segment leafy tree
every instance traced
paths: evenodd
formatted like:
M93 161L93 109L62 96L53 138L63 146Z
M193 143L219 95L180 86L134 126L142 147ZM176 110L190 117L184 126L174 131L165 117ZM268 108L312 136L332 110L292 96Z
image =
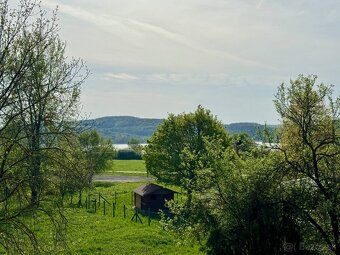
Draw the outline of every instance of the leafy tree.
M256 135L257 139L263 143L263 145L270 145L274 143L278 143L277 129L269 126L265 123L261 128L259 127L257 127Z
M58 161L54 161L54 179L58 180L57 184L61 197L64 198L67 194L72 196L77 193L79 196L78 205L81 206L82 196L82 192L86 189L91 188L92 180L93 176L111 167L110 160L114 158L115 152L114 148L110 140L102 138L95 130L91 131L87 131L83 132L77 136L64 137L58 141L60 150L56 151L57 155Z
M200 106L197 109L194 113L185 113L177 115L170 114L168 118L159 126L148 142L148 146L146 147L144 156L148 172L157 178L159 181L180 186L187 191L187 202L190 204L193 192L201 189L210 183L204 183L198 177L198 173L208 167L211 162L207 155L206 142L213 140L224 148L231 146L231 139L226 132L222 123L207 110Z
M63 149L53 152L55 153L54 158L59 158L59 160L53 162L54 166L53 177L58 188L63 204L65 195L70 195L72 196L78 192L79 192L79 204L81 207L81 191L89 187L90 184L89 179L91 179L90 174L88 170L84 153L82 151L79 140L79 137L75 136L59 139L58 143L58 147Z
M282 117L282 124L277 134L281 143L272 149L265 147L242 150L244 144L234 137L234 148L222 146L218 141L205 139L205 157L186 157L183 162L188 158L195 159L196 173L195 192L192 197L190 206L172 201L168 203L174 217L162 219L165 226L185 235L191 234L199 240L210 254L285 254L293 251L289 244L297 246L296 254L328 254L332 252L338 255L339 183L339 112L340 100L333 101L330 87L322 85L315 86L316 77L312 76L306 77L300 76L296 81L292 81L290 87L282 85L279 90L275 104ZM297 249L304 244L313 244L317 250ZM201 186L202 182L210 185Z
M128 142L128 144L129 148L137 154L141 156L143 151L143 146L141 145L139 140L135 138L131 138Z
M77 60L67 63L64 52L66 43L62 43L56 34L52 34L36 46L32 54L33 61L22 78L22 82L15 88L19 99L13 106L19 108L21 112L19 121L22 128L22 135L26 138L22 140L21 144L26 150L29 155L28 171L31 184L31 202L36 204L39 200L39 195L43 179L43 172L47 173L46 169L43 169L45 159L47 159L47 150L55 150L59 149L56 142L57 138L63 136L77 133L74 124L77 116L77 109L79 101L80 86L86 76L80 73L84 66L81 61ZM18 41L19 45L36 41L35 37L46 36L43 34L32 34ZM26 57L21 55L20 52L16 54L16 58ZM37 98L41 98L36 103L32 104Z
M179 201L169 203L173 217L163 219L163 224L167 229L174 230L184 237L191 236L199 240L206 252L211 255L258 254L278 255L285 254L284 245L284 240L288 243L300 244L301 238L300 230L292 219L293 211L285 207L282 201L282 194L284 190L282 183L284 176L282 172L284 165L280 156L276 153L272 153L263 148L259 148L264 151L255 157L250 154L239 156L233 148L226 149L212 142L206 146L208 153L212 159L208 172L209 176L213 176L213 186L194 196L190 207L183 206ZM295 254L310 254L309 252L300 250ZM204 178L203 174L200 178Z
M284 156L288 171L286 189L289 194L286 201L287 205L295 209L298 220L305 226L312 226L318 235L314 238L315 242L323 241L335 254L340 254L339 225L339 216L340 208L339 204L340 162L340 130L339 126L340 100L338 96L334 102L332 95L332 87L316 83L317 76L306 76L300 75L296 80L292 80L289 85L281 84L276 95L275 106L282 119L282 125L279 134L281 143L278 148Z
M61 223L54 212L59 210L54 210L58 203L52 177L55 171L55 162L61 160L56 155L60 149L58 141L61 137L75 134L74 122L77 112L80 85L88 73L81 71L85 68L80 60L68 61L64 55L65 44L61 42L57 34L57 26L55 13L51 18L46 18L46 13L41 8L38 1L21 0L16 9L10 9L7 1L1 1L0 6L0 144L0 182L1 188L0 205L0 244L9 251L16 253L25 252L28 242L32 245L35 253L41 250L34 230L22 220L22 216L40 212L49 218L55 228Z
M116 153L110 139L105 139L99 135L97 131L93 130L93 131L81 133L79 137L80 147L86 161L86 167L88 172L89 180L88 178L89 184L91 181L94 174L99 173L110 167L109 160L113 159Z
M133 151L129 149L119 149L115 158L121 160L140 160L142 159L142 155L139 154L134 151Z
M241 134L236 134L232 136L233 145L236 152L239 155L246 153L250 153L256 146L256 144L254 140L246 133L239 133Z

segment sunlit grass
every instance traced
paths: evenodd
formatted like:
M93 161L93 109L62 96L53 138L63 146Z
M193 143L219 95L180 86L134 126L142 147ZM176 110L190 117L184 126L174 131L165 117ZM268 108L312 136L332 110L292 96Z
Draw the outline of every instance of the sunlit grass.
M146 166L145 165L145 161L143 160L112 160L110 163L111 168L103 173L103 175L121 175L126 176L124 175L131 176L147 176Z
M163 230L157 218L152 218L149 227L147 216L140 216L144 224L132 222L131 219L134 213L132 209L132 190L145 183L96 183L94 189L90 192L83 195L83 208L78 208L75 206L67 206L64 213L67 219L67 232L66 230L67 247L66 252L61 245L53 242L51 237L55 235L49 226L47 220L41 217L34 220L35 228L38 232L39 238L47 254L114 254L118 255L123 254L148 254L191 255L200 254L197 244L184 243L173 234ZM94 213L93 202L90 209L85 208L85 199L89 193L91 200L96 199L97 203L96 211ZM106 214L104 216L104 200L101 198L100 206L98 206L99 193L111 204L105 203ZM113 217L112 210L112 203L114 199L116 193L116 200L115 217ZM124 218L124 204L126 207L126 218ZM69 198L66 204L70 202Z

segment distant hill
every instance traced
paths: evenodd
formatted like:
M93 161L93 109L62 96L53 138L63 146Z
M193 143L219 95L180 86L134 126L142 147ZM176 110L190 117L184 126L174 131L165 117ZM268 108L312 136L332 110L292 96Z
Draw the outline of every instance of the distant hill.
M249 134L248 135L256 140L258 139L257 135L259 129L263 131L264 127L264 125L256 123L252 123L243 122L239 123L235 123L227 124L225 126L227 131L232 134L245 133ZM267 125L268 130L272 132L278 127L275 125Z
M102 135L107 138L110 138L113 143L120 144L126 144L131 138L135 138L139 139L142 143L146 142L149 137L153 134L157 127L163 120L161 119L152 119L140 118L128 116L111 116L109 117L104 117L85 121L85 124L93 129L95 129Z
M91 129L95 129L102 135L107 138L110 138L113 143L118 144L126 144L131 138L135 138L139 139L144 144L153 133L161 122L162 123L163 119L156 119L142 118L127 116L108 116L110 117L105 117L89 120L84 121L84 124ZM233 123L225 125L227 131L232 134L242 133L246 133L255 139L257 139L257 129L263 130L264 125L259 124L255 123ZM273 125L269 125L268 128L273 131L277 127Z

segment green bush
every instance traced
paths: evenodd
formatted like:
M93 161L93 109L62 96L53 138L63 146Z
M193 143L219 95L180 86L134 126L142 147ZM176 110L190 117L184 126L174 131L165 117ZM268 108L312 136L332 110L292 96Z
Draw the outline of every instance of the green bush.
M141 154L139 154L132 150L126 149L121 149L123 150L118 150L117 154L116 159L123 160L141 160L142 158Z

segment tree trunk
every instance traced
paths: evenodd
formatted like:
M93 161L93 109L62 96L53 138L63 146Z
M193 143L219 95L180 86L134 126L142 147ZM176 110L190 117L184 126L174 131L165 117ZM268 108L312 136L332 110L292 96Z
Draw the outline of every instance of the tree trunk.
M41 182L40 178L41 178L40 174L41 162L40 155L33 155L31 170L31 203L33 204L37 204L39 199L39 193Z
M41 184L41 170L40 139L40 123L35 123L35 125L32 131L31 143L31 147L30 149L32 154L31 163L31 170L30 168L31 174L31 203L33 204L37 204L39 200L39 192Z
M80 189L79 194L78 207L82 207L82 192Z

